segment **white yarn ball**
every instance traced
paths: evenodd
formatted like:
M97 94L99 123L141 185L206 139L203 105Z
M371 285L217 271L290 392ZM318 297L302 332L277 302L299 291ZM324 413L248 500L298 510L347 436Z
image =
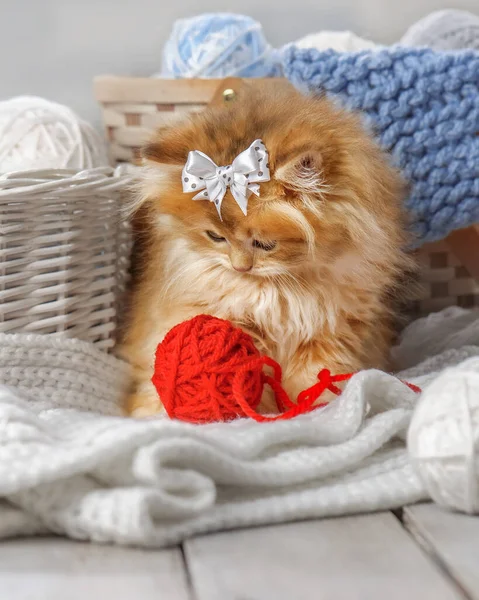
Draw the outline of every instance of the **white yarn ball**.
M321 32L310 34L293 43L296 47L307 49L314 48L320 51L331 49L342 52L352 52L375 48L376 44L374 42L364 39L349 31L321 31Z
M207 13L184 19L178 19L174 24L172 32L164 47L163 56L162 73L163 77L188 78L220 78L232 76L241 77L271 77L280 75L279 56L267 41L260 23L248 16L232 13Z
M109 162L106 146L97 132L68 107L38 97L20 96L0 103L0 173L24 170L58 168L85 169L102 166L107 166Z
M424 390L418 405L413 415L408 434L408 449L410 457L433 500L443 506L468 513L479 513L479 461L477 455L479 451L479 358L475 357L465 361L461 365L446 370Z
M479 50L479 16L467 11L452 9L446 9L433 12L413 24L402 37L399 44L405 46L414 46L418 47L425 46L437 50L456 50L468 48Z

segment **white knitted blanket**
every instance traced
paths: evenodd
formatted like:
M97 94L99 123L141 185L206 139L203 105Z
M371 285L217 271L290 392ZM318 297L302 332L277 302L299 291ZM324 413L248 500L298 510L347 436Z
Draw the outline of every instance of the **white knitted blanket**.
M406 451L405 436L418 396L396 378L376 370L354 375L341 396L327 407L289 421L261 424L244 419L228 424L196 426L161 418L143 421L121 418L117 403L129 379L126 365L83 342L33 335L1 335L0 344L0 408L0 512L0 537L54 532L76 539L160 547L202 532L256 524L392 508L430 497ZM479 314L455 308L414 323L405 331L402 341L393 352L403 378L424 388L423 398L445 368L454 368L468 358L479 356Z

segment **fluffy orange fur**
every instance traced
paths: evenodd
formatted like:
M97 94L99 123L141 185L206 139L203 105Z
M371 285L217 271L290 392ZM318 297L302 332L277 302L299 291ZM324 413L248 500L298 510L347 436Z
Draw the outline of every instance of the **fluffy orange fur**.
M387 368L389 348L393 337L394 301L401 293L400 278L412 264L403 250L406 240L402 209L403 183L382 152L364 130L356 116L335 107L325 98L304 97L287 84L248 83L232 106L212 108L159 131L143 151L144 165L134 206L142 234L142 247L121 354L135 367L134 389L126 404L128 413L139 416L157 413L163 407L151 383L155 348L171 327L201 312L227 319L251 333L261 351L276 359L284 368L284 386L292 398L315 382L318 371L325 367L338 374L370 367ZM271 180L260 185L260 197L250 196L247 216L243 215L229 192L224 197L221 221L212 202L191 200L193 195L182 193L181 172L190 150L202 150L218 165L228 165L258 137L263 140L269 153ZM262 409L270 410L267 398Z

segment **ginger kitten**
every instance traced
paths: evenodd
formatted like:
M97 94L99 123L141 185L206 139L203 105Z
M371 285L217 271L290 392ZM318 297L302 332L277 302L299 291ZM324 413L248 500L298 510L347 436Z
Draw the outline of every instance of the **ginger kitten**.
M411 264L403 249L406 240L402 210L403 183L384 155L360 125L358 118L333 106L329 99L304 97L286 83L248 83L234 103L223 108L210 108L182 123L162 129L142 151L144 165L135 205L142 234L142 250L137 267L138 275L132 294L131 311L120 354L135 367L134 389L127 403L127 411L135 416L151 415L163 409L151 381L156 346L174 325L202 313L230 320L253 335L260 350L277 360L284 369L284 387L294 400L300 391L314 384L322 367L339 374L370 367L387 368L388 352L393 337L393 299L400 295L399 280ZM219 165L229 165L258 138L265 144L271 180L259 183L259 196L249 196L246 217L228 187L221 206L221 219L213 201L193 199L195 192L183 193L183 170L190 151L199 150Z

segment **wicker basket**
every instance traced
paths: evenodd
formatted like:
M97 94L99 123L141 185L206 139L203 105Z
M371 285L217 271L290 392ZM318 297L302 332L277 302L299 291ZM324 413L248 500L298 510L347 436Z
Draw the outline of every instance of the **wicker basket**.
M125 78L104 76L95 79L95 96L102 106L102 115L110 150L110 157L113 162L133 161L137 158L139 149L154 129L160 127L183 113L199 111L212 102L226 90L225 99L232 98L231 92L240 80L236 79L218 80L211 79L183 80L165 80L153 78Z
M412 316L424 316L451 306L460 306L466 308L479 307L479 228L476 226L454 232L444 241L424 245L417 253L420 266L420 280L422 291L421 297L412 310Z
M131 244L128 225L120 218L121 189L130 178L120 170L107 167L78 172L69 170L16 172L0 177L0 333L26 332L64 335L95 343L99 348L107 350L114 347L119 304L122 300L127 280Z
M151 134L153 129L160 127L180 113L202 110L206 105L232 100L241 85L241 79L213 80L209 79L169 80L154 78L129 78L106 76L95 79L95 95L102 108L103 119L110 150L111 159L115 162L130 161L135 162L140 147ZM422 296L411 310L411 317L422 316L453 305L468 307L479 306L479 230L475 227L453 233L443 242L425 245L416 254L421 267Z

